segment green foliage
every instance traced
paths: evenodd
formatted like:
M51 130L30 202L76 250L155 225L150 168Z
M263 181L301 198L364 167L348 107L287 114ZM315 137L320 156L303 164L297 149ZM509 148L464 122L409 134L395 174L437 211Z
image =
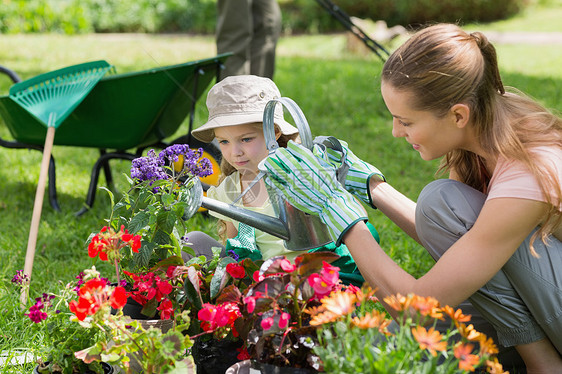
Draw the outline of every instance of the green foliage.
M32 0L0 0L0 33L28 33L59 32L69 34L88 32L94 31L93 30L83 8L67 0L56 1Z
M467 23L476 21L487 22L504 19L518 13L528 4L530 0L444 0L440 1L426 0L413 1L409 0L334 0L333 3L345 13L352 16L374 20L385 20L389 26L397 25L414 26L431 22L456 22ZM316 1L304 0L295 0L282 2L285 29L295 32L325 32L337 30L341 30L342 26L325 10Z
M63 0L0 0L0 33L30 33L53 32L72 34L91 32L144 32L149 33L172 32L192 32L209 33L214 31L216 2L211 0Z

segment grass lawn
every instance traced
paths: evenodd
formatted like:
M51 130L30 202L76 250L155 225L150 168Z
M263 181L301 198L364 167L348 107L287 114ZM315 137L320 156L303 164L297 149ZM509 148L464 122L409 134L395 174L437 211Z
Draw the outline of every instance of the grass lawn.
M283 37L279 45L275 80L283 95L293 98L304 111L314 135L333 135L347 141L356 154L376 165L396 188L415 200L425 184L434 179L437 161L424 163L405 141L394 139L391 134L391 120L380 95L380 73L382 64L374 54L363 56L352 55L345 52L345 35ZM119 73L184 62L214 56L214 38L206 36L89 35L77 36L45 35L3 35L0 39L0 63L16 71L23 79L65 66L90 60L105 59L115 66ZM98 155L97 150L73 147L54 147L53 154L57 161L57 184L62 213L53 212L45 197L31 286L31 296L57 289L58 280L69 281L82 269L95 265L110 274L106 264L90 260L85 251L85 243L90 233L101 228L109 212L109 201L104 191L99 191L93 209L78 219L72 213L80 209L86 195L92 166ZM18 317L10 281L16 270L23 268L34 197L41 159L41 152L0 148L0 327L0 350L21 347L33 349L42 336L29 328L27 322ZM562 47L542 45L497 45L504 84L519 88L552 109L562 111ZM416 276L423 274L433 262L420 246L401 232L395 225L376 211L370 210L370 220L379 230L383 247L403 267ZM198 214L191 222L193 228L214 234L214 221ZM130 162L112 161L115 176L119 188L126 186L122 173L128 173ZM518 17L510 24L506 21L497 24L498 29L543 31L539 28L518 26L530 23ZM195 110L196 127L206 120L207 114L203 99ZM0 94L6 95L11 83L4 76L0 76ZM0 119L0 138L12 138ZM106 136L121 136L118 129ZM177 135L188 130L186 122ZM548 17L550 13L541 11L540 17ZM494 30L493 25L485 25L486 30Z

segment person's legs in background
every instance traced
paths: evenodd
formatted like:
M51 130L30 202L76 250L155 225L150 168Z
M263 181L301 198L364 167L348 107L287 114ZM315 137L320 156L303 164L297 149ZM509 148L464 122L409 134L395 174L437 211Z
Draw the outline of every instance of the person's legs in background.
M251 44L253 32L252 0L217 0L217 10L216 41L218 54L229 52L234 53L225 62L225 68L220 75L220 79L233 75L243 75L250 74L251 52Z
M253 36L251 42L251 55L250 74L265 77L273 79L275 68L276 45L281 32L282 22L282 16L280 7L276 0L253 0L252 4L253 24Z

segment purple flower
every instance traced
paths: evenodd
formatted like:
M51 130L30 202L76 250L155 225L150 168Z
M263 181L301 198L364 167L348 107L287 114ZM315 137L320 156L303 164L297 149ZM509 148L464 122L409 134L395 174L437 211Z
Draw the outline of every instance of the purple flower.
M168 178L168 176L162 167L164 164L162 160L156 156L155 150L149 150L147 156L134 159L132 162L131 173L131 178L135 179L141 182L144 181L149 181L153 182L157 180L166 179Z
M239 255L237 255L237 253L233 250L231 249L227 251L227 255L237 261L239 260Z
M20 286L20 287L28 284L29 282L29 276L25 274L24 274L23 270L17 270L15 275L14 276L11 281L14 285Z
M183 155L185 159L189 157L185 157L190 154L191 150L187 144L175 144L166 148L159 153L159 158L164 166L167 161L172 162L177 162L179 159L179 155Z
M24 314L29 317L34 323L39 323L44 320L48 317L47 313L42 310L46 309L51 306L51 302L55 297L54 295L50 295L45 293L40 297L36 298L36 303L30 307L29 312Z
M187 144L174 144L161 151L159 155L160 160L164 164L167 162L172 163L178 161L181 154L183 157L183 167L180 176L186 175L204 177L212 174L213 171L211 162L206 158L202 158L203 153L203 149L199 148L195 150L190 148Z

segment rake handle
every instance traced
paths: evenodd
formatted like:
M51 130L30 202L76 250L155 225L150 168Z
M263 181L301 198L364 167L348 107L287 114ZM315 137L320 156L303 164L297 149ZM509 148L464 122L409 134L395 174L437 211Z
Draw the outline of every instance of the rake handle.
M36 191L35 199L29 235L24 268L24 272L31 280L31 276L35 253L38 234L38 230L41 216L49 165L53 144L54 143L55 127L53 126L47 128L47 132L44 146L39 179ZM20 300L23 305L26 305L28 294L28 288L24 288L21 295Z

